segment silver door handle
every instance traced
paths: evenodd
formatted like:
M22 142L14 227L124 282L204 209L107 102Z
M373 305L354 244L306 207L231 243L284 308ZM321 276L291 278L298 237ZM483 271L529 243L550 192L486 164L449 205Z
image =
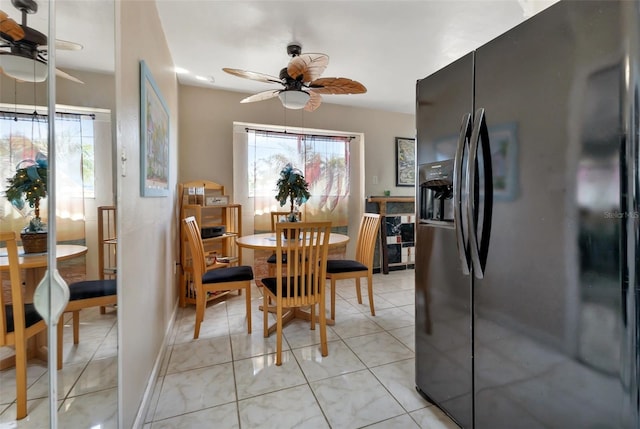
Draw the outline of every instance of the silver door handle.
M471 263L468 248L464 238L462 220L462 204L461 200L462 192L462 173L464 148L471 134L471 114L469 112L463 116L454 161L453 188L453 199L454 225L459 259L463 274L467 276L470 272Z
M470 157L467 166L467 175L466 179L468 193L467 216L469 235L469 244L475 277L481 280L484 276L487 258L491 226L493 201L493 182L490 144L486 122L485 109L481 108L476 111L470 145ZM482 234L478 243L477 224L479 217L476 206L475 189L476 182L475 178L479 144L482 139L482 146L484 182L485 186L483 197Z

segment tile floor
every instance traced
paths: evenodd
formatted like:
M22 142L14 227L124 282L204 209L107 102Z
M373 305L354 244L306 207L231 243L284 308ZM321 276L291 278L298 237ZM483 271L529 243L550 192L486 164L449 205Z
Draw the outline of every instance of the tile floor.
M297 320L284 327L283 362L281 367L275 366L275 334L263 339L262 313L257 307L263 302L259 287L253 290L253 334L247 335L244 311L244 297L235 296L208 307L198 340L193 340L194 311L192 307L180 309L149 408L144 429L195 428L430 428L458 428L441 411L417 394L414 387L414 271L409 270L374 275L376 317L370 317L366 294L363 298L364 305L357 304L354 281L338 281L337 294L336 325L328 328L329 356L322 358L319 348L319 330L311 331L308 322Z
M365 292L362 305L357 303L353 281L340 281L337 290L337 323L328 329L329 356L322 358L319 349L319 330L311 331L307 322L296 320L284 328L283 366L275 367L275 334L265 340L262 333L261 291L258 287L253 290L253 334L247 335L243 296L231 295L208 307L198 340L193 341L194 307L179 309L173 333L169 339L164 361L149 406L143 429L195 428L418 428L441 429L458 428L441 411L418 395L414 388L414 295L413 270L374 275L376 317L370 316ZM116 343L114 315L99 315L97 309L82 311L81 341L79 347L70 347L70 328L65 328L65 365L59 376L59 427L75 429L116 428ZM0 428L42 428L48 420L48 407L46 399L47 370L44 364L32 360L29 366L29 418L15 422L13 370L0 371Z

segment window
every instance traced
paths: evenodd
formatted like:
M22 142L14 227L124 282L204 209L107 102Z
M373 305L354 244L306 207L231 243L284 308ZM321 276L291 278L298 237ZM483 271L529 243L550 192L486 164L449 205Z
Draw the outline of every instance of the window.
M290 206L281 207L276 198L276 184L280 171L288 162L302 171L310 186L311 198L300 208L305 220L331 220L334 231L347 234L351 231L357 231L360 217L364 208L364 191L363 168L364 162L363 135L358 133L287 127L268 125L236 122L234 128L233 200L243 205L243 229L245 233L270 231L270 211L288 211Z
M61 239L76 240L84 239L84 220L85 200L95 198L95 142L94 133L95 113L55 113L56 147L56 211L59 235ZM20 163L35 160L38 153L48 156L48 116L38 113L46 108L8 106L4 105L0 111L0 177L2 181L0 192L5 191L7 178L12 177ZM26 205L19 210L3 198L0 204L0 219L4 230L20 231L27 223L25 218L31 218L33 209ZM46 223L47 211L47 198L41 202L41 216ZM102 116L109 115L108 111L99 111Z
M284 133L270 131L248 130L248 177L249 197L254 198L254 211L256 218L256 229L269 229L269 221L268 212L273 211L286 211L290 209L289 205L282 207L275 198L275 185L281 169L288 163L301 170L309 184L311 198L300 208L305 220L331 220L335 228L346 228L348 221L348 199L350 194L349 177L349 146L350 138L343 136L332 136Z

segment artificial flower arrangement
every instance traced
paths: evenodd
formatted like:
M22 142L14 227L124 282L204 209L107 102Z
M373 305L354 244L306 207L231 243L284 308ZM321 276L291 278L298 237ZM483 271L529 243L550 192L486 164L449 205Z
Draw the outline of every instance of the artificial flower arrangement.
M302 172L298 169L293 167L291 163L287 163L280 173L280 176L276 184L278 192L275 198L283 207L290 199L290 212L286 221L293 222L298 221L295 211L295 205L299 206L306 202L311 196L308 190L309 185L306 181Z
M16 168L16 172L13 177L7 179L8 185L5 191L5 196L10 203L19 210L23 209L26 201L30 207L34 209L34 216L24 228L21 232L21 236L26 253L35 253L46 251L46 235L47 229L40 217L40 200L47 197L48 160L44 154L38 153L35 160L29 159L21 161ZM35 248L29 248L28 237L30 235L38 234L37 239L38 243Z

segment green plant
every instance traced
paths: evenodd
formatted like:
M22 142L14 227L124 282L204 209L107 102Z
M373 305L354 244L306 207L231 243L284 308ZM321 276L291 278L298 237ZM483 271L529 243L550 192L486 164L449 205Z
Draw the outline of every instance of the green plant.
M29 225L24 228L23 232L38 232L46 230L46 226L42 221L40 217L40 200L47 197L47 184L48 166L47 157L40 153L36 157L36 161L29 159L21 161L17 166L15 175L11 178L7 179L8 185L5 191L5 196L10 203L20 210L24 207L25 201L34 209L34 218L30 220Z
M308 190L309 186L300 170L292 166L290 162L280 171L280 176L276 184L278 192L274 199L279 200L280 206L284 206L290 199L290 213L288 221L293 221L297 220L294 213L294 208L296 204L299 206L307 201L311 196Z

